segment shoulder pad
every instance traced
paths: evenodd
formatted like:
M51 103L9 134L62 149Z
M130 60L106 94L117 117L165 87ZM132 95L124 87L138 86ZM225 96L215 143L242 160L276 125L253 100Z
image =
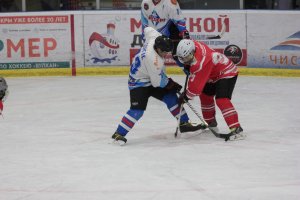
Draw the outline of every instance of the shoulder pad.
M146 40L154 39L162 34L160 33L153 28L151 27L146 27L144 30L144 32Z

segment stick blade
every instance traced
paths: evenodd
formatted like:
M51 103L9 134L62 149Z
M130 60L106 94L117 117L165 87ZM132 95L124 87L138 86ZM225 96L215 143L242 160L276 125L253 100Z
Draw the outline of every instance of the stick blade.
M221 36L219 35L215 36L212 36L206 38L208 39L221 39Z

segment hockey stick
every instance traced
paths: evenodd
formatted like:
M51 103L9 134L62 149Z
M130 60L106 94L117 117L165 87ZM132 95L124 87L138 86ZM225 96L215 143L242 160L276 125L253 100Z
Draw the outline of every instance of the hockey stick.
M222 23L222 29L220 34L213 36L206 37L206 39L210 39L208 40L213 39L221 39L223 36L225 32L226 28L226 25L224 20Z
M180 105L180 110L178 118L176 131L175 130L174 137L176 138L178 134L178 131L180 134L180 121L182 113L183 108L183 104ZM186 89L189 75L187 75L185 81L184 88L184 92ZM180 92L179 93L180 95Z
M200 121L206 125L209 130L213 133L215 137L225 139L226 142L231 135L229 134L225 134L216 132L213 128L209 126L206 122L197 111L191 104L192 103L187 102L186 103L195 114L200 120ZM179 95L181 94L179 91Z
M189 102L186 102L186 103L195 114L200 120L201 122L205 124L210 131L218 138L222 138L224 139L226 138L228 134L217 133L213 128L209 126L206 122L201 116Z

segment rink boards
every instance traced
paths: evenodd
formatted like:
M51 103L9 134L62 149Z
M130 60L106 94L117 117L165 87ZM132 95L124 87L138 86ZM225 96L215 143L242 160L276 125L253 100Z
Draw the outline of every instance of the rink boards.
M116 76L121 75L128 75L129 71L129 67L124 67L126 66L120 67L116 66L114 67L93 67L77 68L76 71L69 68L65 69L33 69L11 70L1 70L0 75L6 77L23 77L44 76L87 76L112 75ZM277 69L255 68L239 68L239 74L249 76L266 76L289 77L300 77L300 70L286 69ZM170 75L183 75L182 70L178 67L167 67L167 73Z
M50 76L71 75L126 74L133 57L143 44L141 33L140 11L70 11L66 12L48 12L0 13L0 76L19 76L23 75L28 76L45 75ZM241 68L241 74L254 75L298 76L298 72L281 70L283 69L300 70L300 26L295 22L299 17L299 12L293 11L256 11L234 10L207 11L201 10L183 10L187 20L187 25L191 38L205 43L217 51L223 53ZM222 34L222 38L209 40L208 36L213 36ZM165 63L171 66L176 64L169 57ZM260 69L250 70L243 68L269 68L273 70ZM171 73L180 73L178 69L170 69Z

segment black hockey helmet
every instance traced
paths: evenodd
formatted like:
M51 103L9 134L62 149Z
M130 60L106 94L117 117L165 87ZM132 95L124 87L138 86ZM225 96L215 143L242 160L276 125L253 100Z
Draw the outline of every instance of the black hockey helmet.
M155 47L155 49L159 48L161 51L168 52L172 52L174 46L172 40L167 37L163 35L159 36L155 39L154 49Z

